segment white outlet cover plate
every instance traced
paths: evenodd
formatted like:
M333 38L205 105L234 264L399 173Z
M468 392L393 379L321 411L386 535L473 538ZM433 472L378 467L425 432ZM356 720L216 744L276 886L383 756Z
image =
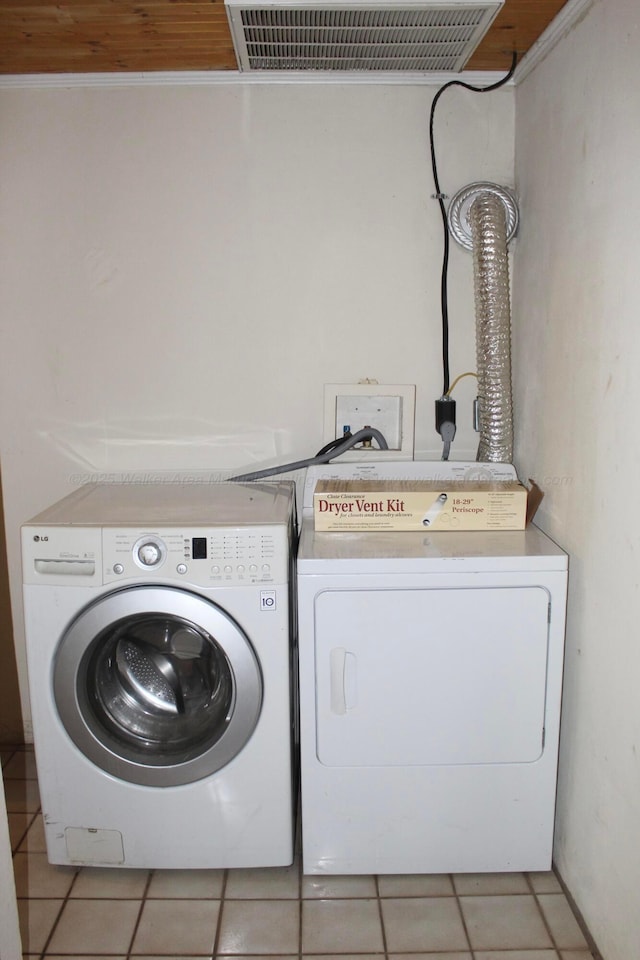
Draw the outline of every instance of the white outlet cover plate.
M400 431L401 440L399 449L382 450L378 448L374 440L371 448L357 447L340 456L340 460L356 460L361 461L369 457L378 461L387 459L392 460L414 460L415 414L415 385L383 384L369 382L346 384L326 384L324 388L324 444L335 439L339 397L343 401L345 397L363 398L370 397L397 397L400 401L401 418Z
M400 450L402 437L402 397L394 395L355 396L351 394L343 394L336 397L336 409L335 438L341 437L347 429L353 434L369 426L374 427L384 436L390 449Z

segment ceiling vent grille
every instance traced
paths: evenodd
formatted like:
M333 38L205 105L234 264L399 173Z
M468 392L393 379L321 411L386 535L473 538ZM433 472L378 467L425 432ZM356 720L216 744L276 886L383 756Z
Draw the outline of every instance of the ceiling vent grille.
M357 0L345 0L341 3L320 4L311 0L252 3L247 0L225 0L240 70L247 71L433 72L461 72L503 4L504 0L451 0L447 3L426 1L413 3L409 0L383 0L379 3L362 3Z

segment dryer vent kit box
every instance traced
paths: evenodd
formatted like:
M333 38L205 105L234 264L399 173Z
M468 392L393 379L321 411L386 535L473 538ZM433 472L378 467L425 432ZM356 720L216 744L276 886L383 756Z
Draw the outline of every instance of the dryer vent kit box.
M523 530L533 515L542 497L534 483L531 492L518 481L489 482L485 481L467 481L459 483L444 483L436 481L350 480L318 480L314 495L315 530L320 531L418 531Z

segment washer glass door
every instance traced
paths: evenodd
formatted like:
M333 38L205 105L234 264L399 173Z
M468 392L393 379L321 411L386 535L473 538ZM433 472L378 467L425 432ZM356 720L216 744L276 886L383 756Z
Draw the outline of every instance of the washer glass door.
M59 715L72 741L92 761L121 780L155 786L168 786L196 781L220 769L241 751L256 727L262 700L262 681L259 665L248 637L225 611L201 596L171 587L140 586L109 593L86 608L67 629L57 649L54 667L54 696Z

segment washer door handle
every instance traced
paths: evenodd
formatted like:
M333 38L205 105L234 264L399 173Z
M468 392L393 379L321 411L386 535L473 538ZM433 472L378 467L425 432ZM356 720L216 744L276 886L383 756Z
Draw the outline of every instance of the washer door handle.
M331 649L330 656L330 705L332 713L339 715L344 715L356 706L357 699L356 694L356 656L342 647Z

